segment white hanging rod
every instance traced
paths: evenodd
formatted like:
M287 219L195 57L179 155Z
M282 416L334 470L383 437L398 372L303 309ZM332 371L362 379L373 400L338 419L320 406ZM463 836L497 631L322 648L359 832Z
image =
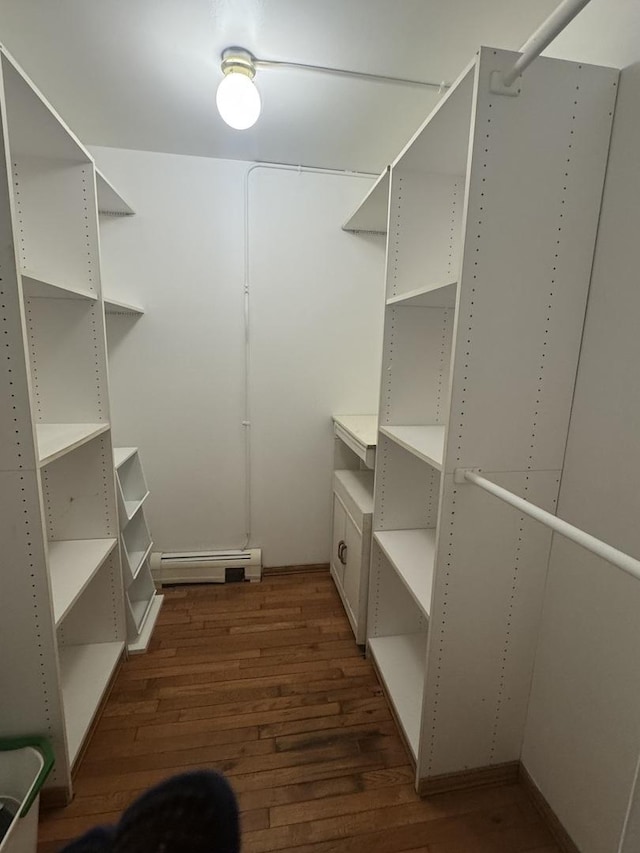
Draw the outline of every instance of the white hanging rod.
M432 88L443 91L449 88L449 84L443 82L439 83L370 73L330 67L295 62L263 59L253 57L253 63L256 68L287 68L353 78L370 81Z
M549 512L529 502L487 479L473 470L467 469L458 469L455 480L460 483L462 474L464 480L478 486L508 504L543 524L589 551L608 561L636 579L640 579L640 561L617 549L561 519Z
M591 0L563 0L557 8L523 45L520 49L521 56L509 70L504 73L502 80L505 87L510 87L522 73Z

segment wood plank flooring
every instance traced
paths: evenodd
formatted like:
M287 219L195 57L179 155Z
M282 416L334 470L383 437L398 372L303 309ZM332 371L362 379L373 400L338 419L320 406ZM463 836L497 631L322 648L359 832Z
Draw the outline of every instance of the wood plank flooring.
M146 787L184 769L209 766L225 772L236 790L242 814L243 853L282 851L293 853L525 853L559 853L523 791L517 784L419 799L413 789L413 773L371 665L359 652L329 575L318 571L270 576L260 584L184 587L165 590L165 602L149 652L125 662L76 778L74 801L65 809L41 813L38 853L52 853L89 827L117 820L121 810Z

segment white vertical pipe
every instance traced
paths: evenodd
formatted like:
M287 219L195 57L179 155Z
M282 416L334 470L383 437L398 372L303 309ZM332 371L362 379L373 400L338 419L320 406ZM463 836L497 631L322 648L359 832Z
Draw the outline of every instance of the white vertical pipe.
M564 0L557 8L522 46L520 49L521 55L514 65L503 76L503 84L507 87L511 86L521 74L541 53L573 19L591 0Z
M506 489L481 476L474 471L466 470L464 474L464 478L517 509L522 513L531 517L584 548L611 563L636 579L640 579L640 561L609 545L582 530L518 496Z

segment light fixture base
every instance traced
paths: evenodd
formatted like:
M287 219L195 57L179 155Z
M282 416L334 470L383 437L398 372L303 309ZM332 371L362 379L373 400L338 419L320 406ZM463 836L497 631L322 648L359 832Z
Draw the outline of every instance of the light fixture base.
M252 54L242 48L236 47L229 47L222 52L221 59L221 68L224 75L231 73L241 73L253 80L256 74L255 59Z

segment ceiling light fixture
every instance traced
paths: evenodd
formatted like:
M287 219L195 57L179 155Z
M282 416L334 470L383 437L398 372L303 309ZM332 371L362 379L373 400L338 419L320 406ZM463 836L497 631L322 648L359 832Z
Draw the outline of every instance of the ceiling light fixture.
M223 50L221 66L224 76L218 87L216 99L218 109L223 120L232 128L241 130L249 128L255 124L261 112L261 98L254 81L257 68L276 69L292 69L346 77L369 81L438 89L439 95L450 86L444 82L436 83L349 70L285 61L258 59L245 49L237 47L231 47Z
M217 89L216 102L219 113L227 125L238 130L244 130L253 126L259 117L261 110L261 100L259 92L254 82L256 70L253 56L244 49L232 47L223 51L221 66L224 76Z

